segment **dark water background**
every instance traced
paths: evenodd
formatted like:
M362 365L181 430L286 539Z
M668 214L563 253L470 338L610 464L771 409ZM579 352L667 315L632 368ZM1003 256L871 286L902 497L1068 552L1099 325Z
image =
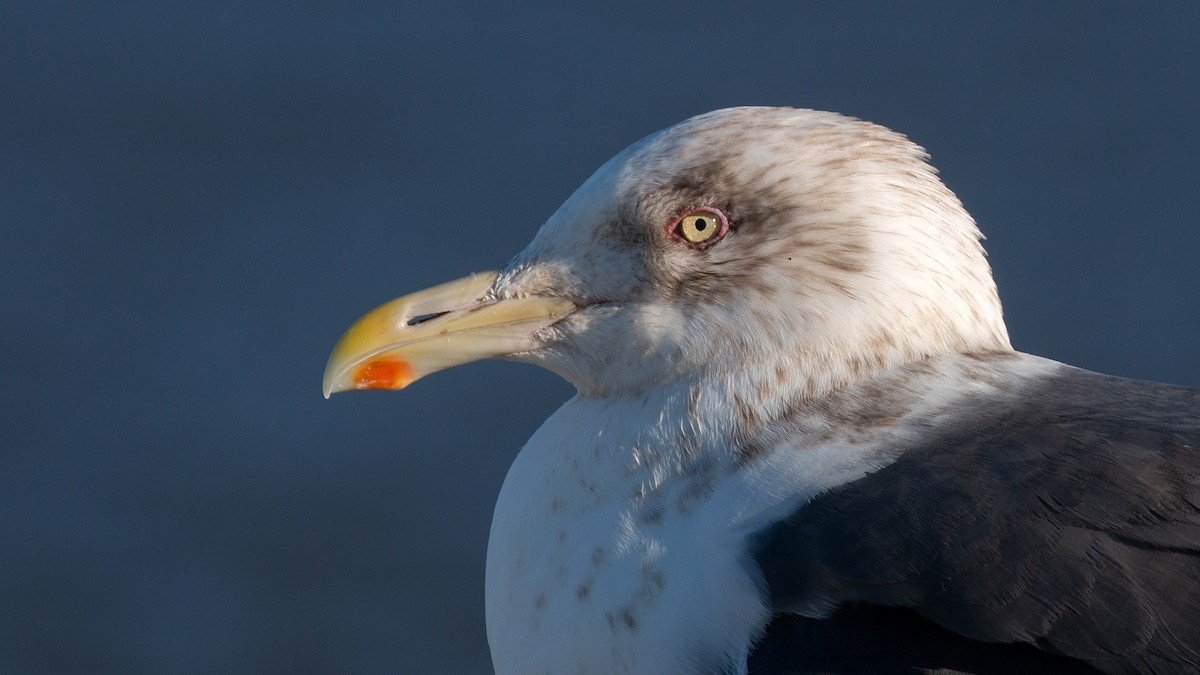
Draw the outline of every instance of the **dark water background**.
M922 143L984 229L1016 346L1096 370L1200 386L1200 126L1200 4L1006 3L1002 10L959 2L884 11L872 4L778 2L749 9L721 2L609 2L585 10L562 3L70 2L0 0L0 625L0 673L291 673L488 672L481 576L491 507L507 466L524 440L570 392L567 385L532 367L487 362L443 373L400 393L320 397L322 365L338 334L361 312L398 294L503 263L594 168L629 142L695 113L735 104L781 104L837 110L892 126Z

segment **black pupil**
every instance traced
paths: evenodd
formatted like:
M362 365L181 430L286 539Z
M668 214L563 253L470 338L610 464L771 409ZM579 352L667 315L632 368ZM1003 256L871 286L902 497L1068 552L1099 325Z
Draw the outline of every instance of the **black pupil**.
M702 218L698 218L695 222L695 226L698 231L703 232L707 227L707 221Z

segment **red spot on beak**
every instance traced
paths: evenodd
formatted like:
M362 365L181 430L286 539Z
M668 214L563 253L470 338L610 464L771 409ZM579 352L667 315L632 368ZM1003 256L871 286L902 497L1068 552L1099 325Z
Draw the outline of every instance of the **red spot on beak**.
M394 359L383 359L366 362L357 367L354 376L355 388L360 390L371 389L397 389L402 388L413 381L411 367L406 361Z

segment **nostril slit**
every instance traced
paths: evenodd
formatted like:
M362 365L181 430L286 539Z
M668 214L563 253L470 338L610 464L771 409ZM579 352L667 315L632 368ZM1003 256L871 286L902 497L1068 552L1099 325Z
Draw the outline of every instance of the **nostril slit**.
M437 318L449 313L450 312L438 312L419 315L408 320L406 326L415 326L420 324Z

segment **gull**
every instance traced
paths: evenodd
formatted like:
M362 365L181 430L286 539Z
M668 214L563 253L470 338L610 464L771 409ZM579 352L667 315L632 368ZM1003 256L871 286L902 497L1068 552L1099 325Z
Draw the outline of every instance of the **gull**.
M504 266L394 300L363 316L336 344L325 371L324 392L400 388L436 371L485 357L542 365L572 383L577 392L537 430L515 459L498 497L488 544L485 593L487 632L497 673L1198 672L1200 656L1200 391L1094 373L1013 350L976 223L930 165L924 149L885 127L830 112L750 106L705 113L647 137L609 160L547 220L527 248Z

